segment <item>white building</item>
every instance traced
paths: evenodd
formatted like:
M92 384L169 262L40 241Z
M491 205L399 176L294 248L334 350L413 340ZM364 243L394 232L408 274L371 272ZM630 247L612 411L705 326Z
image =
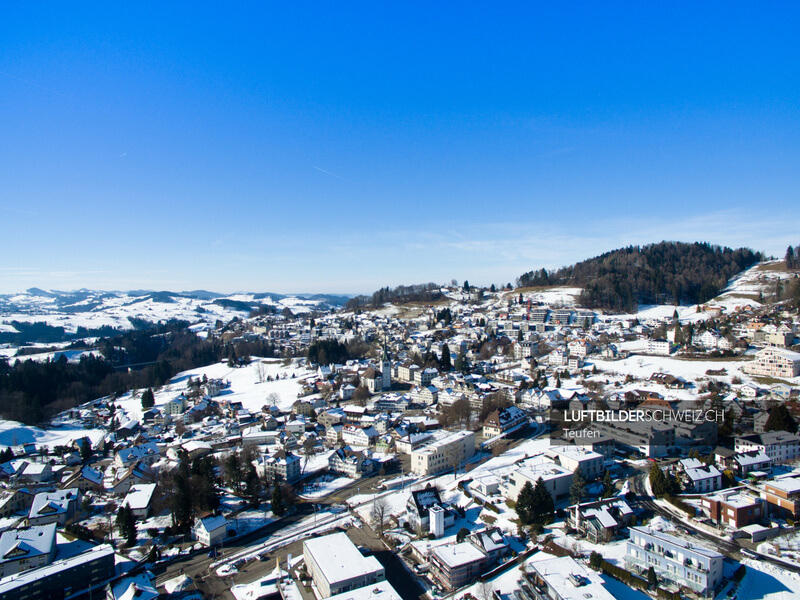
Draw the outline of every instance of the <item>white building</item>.
M631 527L626 551L625 562L627 566L637 573L645 574L651 566L659 577L679 585L688 587L705 596L712 596L723 579L723 555L716 551L708 549L682 539L644 527Z
M546 455L552 458L562 466L574 473L580 466L583 476L588 480L597 479L603 475L604 458L602 454L597 453L586 447L574 445L553 445L546 451Z
M541 456L526 461L524 465L504 477L503 490L508 499L516 501L520 491L525 484L530 482L532 486L536 485L538 478L542 479L545 486L553 499L554 503L568 496L573 475L572 471Z
M322 598L326 598L383 581L385 580L385 570L374 556L364 557L344 532L328 535L303 541L303 552L306 566Z
M224 516L219 516L215 517L210 517L203 519L198 519L193 529L193 534L195 539L202 544L208 547L214 546L223 541L227 535L227 522Z
M475 434L470 431L460 431L424 446L411 452L411 469L413 474L423 476L441 473L458 467L462 463L473 456L475 452Z
M772 347L768 347L759 351L756 355L755 359L744 367L745 371L752 374L773 377L793 378L800 375L800 353L782 348Z

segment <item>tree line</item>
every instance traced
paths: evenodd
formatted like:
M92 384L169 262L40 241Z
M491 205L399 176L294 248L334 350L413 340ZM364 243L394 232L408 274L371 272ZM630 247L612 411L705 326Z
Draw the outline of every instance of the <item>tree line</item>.
M420 302L432 302L441 299L443 295L438 284L431 283L406 286L402 285L392 289L387 286L376 291L371 296L360 295L348 300L344 307L347 312L365 308L378 308L388 302L397 303Z
M160 387L178 372L209 365L232 356L246 358L252 355L268 357L275 356L275 347L266 341L247 342L234 345L217 340L200 338L190 331L186 322L172 321L140 331L134 331L97 341L100 356L84 354L78 363L70 363L63 355L56 361L17 360L12 363L7 359L0 360L0 416L32 425L41 424L53 415L96 398L122 394L131 389ZM126 366L137 364L142 365L130 371Z
M662 242L643 246L628 246L573 265L549 272L545 269L527 272L517 279L518 287L569 285L584 288L578 300L582 305L591 308L602 308L618 311L634 311L639 304L673 303L678 304L703 303L717 296L724 288L731 277L761 261L764 255L747 248L733 249L705 243Z

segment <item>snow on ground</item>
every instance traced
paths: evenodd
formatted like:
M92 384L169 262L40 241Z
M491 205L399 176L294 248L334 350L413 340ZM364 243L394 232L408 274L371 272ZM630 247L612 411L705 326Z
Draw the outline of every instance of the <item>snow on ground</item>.
M639 379L647 379L653 374L659 372L668 373L692 381L707 378L706 371L723 369L727 370L727 375L718 379L731 383L732 377L737 376L745 381L751 378L741 370L748 362L734 359L726 360L689 360L663 356L653 356L635 355L622 360L614 361L606 361L592 358L592 364L607 373L632 376ZM674 397L680 397L681 390L669 390ZM696 394L688 393L687 399L695 398Z
M241 402L245 410L257 412L267 403L267 397L274 392L278 397L277 407L282 410L289 410L298 397L302 387L302 378L311 375L311 371L294 363L285 367L280 359L262 359L253 357L249 366L230 368L225 361L183 372L173 377L167 385L155 391L155 407L160 407L184 391L189 377L196 379L206 376L210 379L220 379L229 381L230 385L216 400L225 400L233 402ZM133 396L129 393L117 399L116 404L131 418L140 420L142 412L140 395Z
M45 430L13 421L0 420L0 446L10 446L33 443L37 446L47 446L51 448L62 445L70 445L72 441L84 437L89 437L93 444L102 438L106 433L101 429L85 429L79 425L66 425L53 429Z
M800 574L794 573L763 561L758 561L745 558L741 561L747 568L746 574L739 587L737 594L737 600L795 600L800 597Z
M353 483L353 479L346 477L335 477L331 475L323 475L310 482L305 484L302 491L299 496L304 499L311 500L324 497L332 493Z

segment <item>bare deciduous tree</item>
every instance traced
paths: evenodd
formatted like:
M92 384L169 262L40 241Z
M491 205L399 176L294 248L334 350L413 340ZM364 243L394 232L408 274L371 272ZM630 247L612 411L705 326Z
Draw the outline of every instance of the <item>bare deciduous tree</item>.
M390 512L390 504L386 497L378 497L373 501L370 516L371 521L373 528L377 529L380 536L383 536L385 530L389 522Z

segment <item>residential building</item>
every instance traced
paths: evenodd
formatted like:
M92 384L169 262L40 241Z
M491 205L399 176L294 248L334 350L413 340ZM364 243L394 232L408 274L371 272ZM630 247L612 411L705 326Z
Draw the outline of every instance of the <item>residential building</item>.
M518 600L615 600L615 596L610 593L605 587L605 582L600 575L582 565L569 556L524 563L520 571L521 577L517 582L517 588L514 592L513 599Z
M762 451L768 456L772 464L780 464L793 461L800 457L800 436L782 431L772 431L763 433L737 437L734 446L737 453L756 451Z
M328 459L328 469L330 472L346 476L352 478L358 478L372 474L377 469L377 463L367 456L361 451L354 451L349 446L335 450Z
M677 537L645 527L630 527L630 537L627 543L625 563L632 571L645 576L650 567L654 568L657 576L676 585L688 587L703 596L713 596L716 590L723 580L723 567L724 555Z
M9 530L0 534L0 578L6 577L49 564L54 560L56 553L56 523Z
M303 552L306 568L312 577L320 596L324 598L377 583L385 580L385 572L383 567L374 556L364 557L344 532L314 538L303 541Z
M507 498L516 502L519 493L524 485L529 482L535 487L538 479L542 478L544 484L555 503L568 496L573 475L572 471L547 459L543 455L523 462L520 467L503 477L503 490Z
M602 500L574 505L569 508L569 524L573 527L591 543L600 544L609 542L617 537L619 530L629 524L634 512L623 498L608 498Z
M487 569L488 559L485 553L469 541L465 541L460 543L443 545L435 548L430 554L430 566L433 577L447 590L452 591L473 582Z
M766 516L766 503L764 499L748 494L744 488L735 488L717 492L703 497L701 501L702 510L716 523L720 525L726 525L738 529L754 524L760 523Z
M579 467L585 479L592 480L602 476L604 467L604 459L603 455L582 446L572 445L560 445L554 444L544 453L557 463L574 473Z
M115 551L110 545L104 544L72 557L56 561L46 566L0 579L0 600L49 600L68 597L108 581L115 576Z
M747 372L752 374L773 377L792 378L800 375L800 353L783 348L773 347L768 347L759 351L756 355L754 360L746 365L744 369Z
M35 495L26 522L28 526L46 525L52 522L62 526L75 515L79 507L80 499L80 493L76 487L52 492L43 492Z
M411 470L413 474L421 476L433 475L454 469L473 456L475 452L475 434L470 431L459 431L424 446L411 452Z
M673 423L667 424L655 422L624 423L609 423L597 422L591 424L591 429L600 433L601 435L614 438L619 445L634 449L649 457L658 457L666 455L675 447L675 429Z
M792 475L780 477L764 483L763 488L762 497L766 500L770 512L777 517L782 518L786 517L796 519L800 516L800 477Z
M279 478L281 482L293 483L299 479L301 475L301 459L289 451L279 450L274 454L264 459L260 466L261 466L264 476L270 479Z
M213 516L202 519L197 519L192 531L194 539L207 547L215 546L224 541L227 536L227 521L224 516Z
M150 484L141 484L132 486L128 492L122 504L127 505L137 519L146 519L149 515L150 507L153 495L157 486L154 482Z
M490 438L527 424L528 418L525 412L515 406L508 406L510 407L497 409L488 415L483 424L483 437Z
M442 509L442 521L441 525L445 529L454 525L456 516L449 506L442 502L438 490L432 487L428 487L421 490L412 491L407 502L406 509L406 514L411 527L419 536L430 531L430 518L432 509Z

